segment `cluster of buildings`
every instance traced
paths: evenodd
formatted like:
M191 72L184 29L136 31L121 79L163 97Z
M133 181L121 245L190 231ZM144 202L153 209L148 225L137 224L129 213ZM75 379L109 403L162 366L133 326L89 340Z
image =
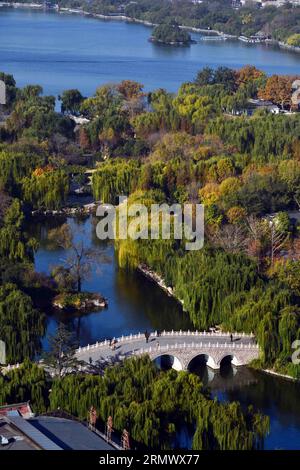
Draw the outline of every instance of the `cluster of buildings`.
M282 109L276 104L271 101L259 99L249 99L246 106L242 109L238 110L233 110L230 114L238 116L239 115L244 115L251 116L256 110L260 109L265 110L272 114L287 113L289 114L300 111L300 79L296 79L292 84L291 93L291 102L290 111L284 110Z
M238 9L243 6L250 3L255 4L260 8L263 8L269 6L274 6L278 8L288 3L296 6L300 6L300 0L232 0L232 6L234 9Z

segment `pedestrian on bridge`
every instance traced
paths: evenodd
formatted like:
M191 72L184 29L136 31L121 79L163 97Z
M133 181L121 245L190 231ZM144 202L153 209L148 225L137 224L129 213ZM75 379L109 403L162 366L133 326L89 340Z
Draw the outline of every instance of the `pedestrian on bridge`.
M233 336L234 335L230 334L230 339L232 343L233 341Z
M146 330L144 334L145 334L146 343L148 343L150 335L150 333Z

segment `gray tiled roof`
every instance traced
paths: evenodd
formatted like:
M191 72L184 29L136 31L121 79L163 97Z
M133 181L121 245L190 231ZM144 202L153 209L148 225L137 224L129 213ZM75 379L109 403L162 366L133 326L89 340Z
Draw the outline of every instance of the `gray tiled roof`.
M39 431L36 427L32 426L31 421L25 419L21 416L13 413L9 413L8 416L9 422L13 424L20 431L31 440L38 445L41 449L46 450L62 450L62 447L56 444L53 440L48 438L43 432Z
M58 446L63 449L84 450L114 450L114 448L102 438L90 430L78 421L62 418L46 416L39 416L29 420L29 422L34 428L42 433L46 436Z
M4 418L0 418L0 435L9 440L9 444L4 445L0 445L0 451L14 450L36 450L40 448L36 445L29 439L21 433L8 421ZM1 457L0 460L1 463Z

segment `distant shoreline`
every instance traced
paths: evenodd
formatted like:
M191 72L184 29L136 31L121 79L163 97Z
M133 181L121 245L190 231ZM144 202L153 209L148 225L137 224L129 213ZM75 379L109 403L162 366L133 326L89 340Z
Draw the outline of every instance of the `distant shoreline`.
M182 25L179 28L198 34L204 33L209 36L217 36L220 38L235 40L239 40L253 45L262 44L268 46L275 46L282 50L296 53L300 53L300 47L291 46L283 42L267 39L254 43L250 39L246 42L243 36L241 36L228 34L220 31L206 28L199 28ZM141 24L152 28L158 25L156 23L152 23L148 21L130 17L123 15L108 15L98 14L79 9L65 8L53 8L45 10L63 14L75 14L102 20L111 21L121 21L129 23ZM44 5L37 3L21 3L15 2L11 3L5 2L0 2L0 7L7 7L14 8L40 10L44 9Z

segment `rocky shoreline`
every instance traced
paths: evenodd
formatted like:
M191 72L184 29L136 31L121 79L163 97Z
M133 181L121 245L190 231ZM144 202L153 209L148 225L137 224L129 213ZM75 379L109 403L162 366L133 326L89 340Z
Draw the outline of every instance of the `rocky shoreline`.
M182 305L184 311L184 301L180 299L176 296L172 287L166 285L166 284L164 280L159 274L154 271L148 266L144 264L140 264L137 268L137 270L145 276L145 277L153 282L159 287L166 292L166 293L169 297L173 297L176 301Z
M294 382L295 382L299 383L300 381L299 379L293 377L286 374L284 374L277 372L273 370L267 369L261 369L261 371L269 375L273 375L280 378Z
M97 208L100 203L101 202L91 202L93 203L82 205L84 206L68 207L63 207L62 209L56 210L35 210L31 212L31 216L34 217L41 217L64 216L69 216L69 217L81 215L90 215L95 213Z

